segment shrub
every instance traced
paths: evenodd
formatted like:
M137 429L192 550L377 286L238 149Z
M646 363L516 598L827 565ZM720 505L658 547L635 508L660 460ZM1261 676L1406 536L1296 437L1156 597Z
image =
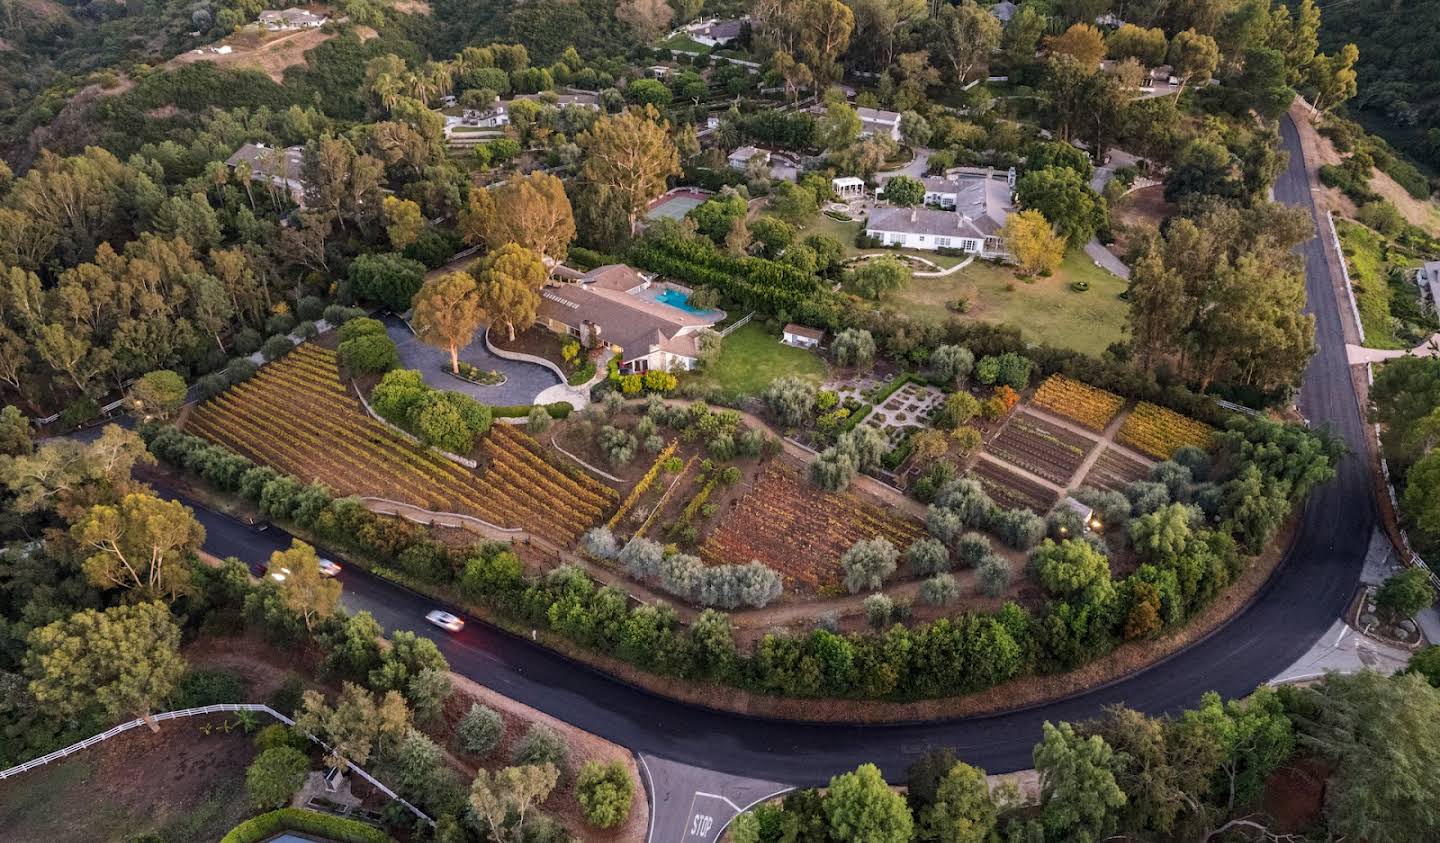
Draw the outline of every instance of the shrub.
M800 427L809 420L814 410L817 392L816 386L810 381L794 376L788 376L773 381L762 394L762 398L768 409L785 427Z
M258 366L247 357L237 357L230 360L224 371L225 378L232 385L240 383L250 379L258 370Z
M361 822L298 808L283 808L250 819L235 827L221 839L221 843L255 843L272 838L280 832L287 830L306 832L342 843L388 843L392 839L382 830Z
M319 334L318 329L314 322L309 320L298 323L293 333L303 340L308 339L312 339Z
M217 704L246 702L248 698L247 688L241 677L232 672L220 670L193 670L186 673L182 678L172 698L172 703L175 708L185 708L200 707Z
M958 537L954 545L956 557L962 565L973 568L979 565L984 559L990 555L992 550L990 541L984 534L976 532L968 532Z
M869 365L874 360L876 349L874 340L869 331L862 329L848 328L836 335L832 345L832 351L837 365L844 367L856 366L861 367Z
M289 747L303 750L308 745L308 740L283 723L274 723L259 730L253 739L253 743L258 753L277 747Z
M1027 509L1018 508L997 511L994 515L990 526L1004 544L1018 550L1028 550L1045 537L1046 523L1044 519Z
M296 327L296 319L291 315L287 313L277 313L269 317L266 321L264 326L266 333L273 335L288 335Z
M504 735L504 722L500 714L488 707L475 703L456 725L456 736L461 747L467 752L478 755L486 755L498 746Z
M1131 503L1131 514L1137 516L1149 514L1171 503L1170 489L1165 483L1150 481L1136 481L1129 484L1125 487L1124 494Z
M1414 567L1388 577L1375 594L1376 605L1384 613L1392 618L1410 618L1422 609L1434 603L1436 598L1435 592L1429 581L1428 573L1424 568Z
M919 590L920 599L932 606L941 606L948 605L958 596L959 588L953 576L948 573L939 573L923 581Z
M890 542L882 536L869 540L859 540L843 554L840 561L844 574L844 583L851 594L864 590L879 590L895 570L899 553Z
M512 760L515 765L538 765L548 763L556 767L563 775L568 768L569 748L563 736L555 730L541 723L533 723L515 747Z
M1002 596L1008 589L1014 576L1010 562L1004 558L995 554L988 554L977 567L978 585L981 592L988 596L995 597Z
M252 803L257 809L274 808L288 802L295 792L304 782L309 769L308 758L300 751L290 746L278 746L262 751L246 770L246 789Z
M974 367L974 355L970 350L962 346L950 345L940 345L930 357L930 365L936 377L942 381L949 382L963 381L969 377Z
M338 348L338 356L341 364L353 374L383 373L395 368L400 364L396 344L385 334L372 334L353 338L341 343Z
M380 320L361 316L345 322L337 329L337 339L341 343L364 336L387 335L386 328Z
M600 559L612 559L616 558L620 550L617 539L608 527L593 527L582 536L582 546L586 552Z
M537 405L531 407L526 422L527 431L533 434L538 434L543 432L548 429L552 421L551 416L544 407Z
M634 793L633 782L626 767L616 760L606 764L596 761L589 761L582 767L576 783L576 796L582 808L586 821L597 828L613 828L622 824L629 816Z
M874 629L880 629L890 622L893 616L895 607L892 599L883 593L878 592L870 595L865 598L862 605L869 625Z
M264 342L260 350L263 358L267 361L273 361L284 356L294 349L294 342L286 335L277 333Z
M944 544L935 538L924 537L913 541L905 551L905 561L912 571L922 575L939 573L950 570L951 565L949 553Z

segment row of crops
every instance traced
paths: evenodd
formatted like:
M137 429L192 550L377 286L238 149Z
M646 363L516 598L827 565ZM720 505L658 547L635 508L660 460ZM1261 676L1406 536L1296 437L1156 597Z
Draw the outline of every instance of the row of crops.
M481 468L472 471L408 441L366 414L339 378L335 352L306 343L282 359L263 367L253 378L196 407L186 425L187 430L307 482L321 481L339 493L389 498L433 510L472 515L502 526L541 530L560 541L572 542L614 505L614 491L582 475L571 474L547 462L535 441L514 427L498 423L480 444Z

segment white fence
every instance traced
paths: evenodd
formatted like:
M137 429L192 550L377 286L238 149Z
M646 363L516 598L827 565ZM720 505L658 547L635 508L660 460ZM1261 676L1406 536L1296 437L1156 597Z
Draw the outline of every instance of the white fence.
M1333 211L1327 211L1326 218L1333 247L1338 258L1347 297L1361 345L1365 343L1365 330L1358 311L1358 307L1349 273L1348 264L1338 237L1338 231L1335 225Z
M719 332L718 334L722 339L731 333L749 323L753 318L756 313L752 312L743 317Z
M74 744L0 772L0 781L64 758L147 723L145 718L136 718ZM294 721L264 704L219 704L160 713L151 715L149 720L157 722L194 716L245 711L264 713L288 726L294 726ZM420 819L433 825L433 821L430 817L358 766L346 762L347 769L359 776L390 798L403 805ZM312 735L308 735L311 740L331 752L331 746Z

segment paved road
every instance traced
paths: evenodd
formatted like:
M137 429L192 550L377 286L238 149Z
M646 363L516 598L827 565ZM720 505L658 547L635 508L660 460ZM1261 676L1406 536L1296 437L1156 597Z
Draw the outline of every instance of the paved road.
M463 392L483 403L494 405L524 405L532 403L541 392L560 383L553 372L537 364L500 358L488 350L481 335L477 333L474 341L459 352L459 359L483 370L497 370L506 376L506 382L493 386L482 386L451 376L444 371L449 365L449 352L421 343L399 317L388 315L383 317L387 332L396 345L401 367L420 371L425 381L435 388Z
M1030 767L1030 753L1045 720L1074 720L1096 715L1104 704L1123 703L1150 713L1173 712L1192 704L1208 689L1230 697L1246 694L1299 659L1331 626L1353 592L1377 515L1362 460L1351 458L1342 463L1336 480L1315 492L1305 509L1303 528L1290 555L1250 608L1204 641L1133 677L1060 702L999 715L940 723L882 726L783 723L711 711L656 697L509 634L473 622L455 637L428 628L421 618L433 602L350 568L342 574L347 607L371 611L385 628L411 627L437 640L454 669L498 691L643 754L714 770L804 786L817 784L866 760L878 763L893 780L912 759L935 746L952 746L962 758L997 773ZM1364 430L1347 374L1339 312L1317 241L1303 245L1311 310L1317 315L1319 350L1306 372L1300 406L1313 423L1330 425L1359 453ZM208 531L206 550L255 562L289 541L276 527L258 533L219 515L200 512ZM1293 160L1276 187L1280 200L1313 210L1293 126L1287 122L1282 133Z

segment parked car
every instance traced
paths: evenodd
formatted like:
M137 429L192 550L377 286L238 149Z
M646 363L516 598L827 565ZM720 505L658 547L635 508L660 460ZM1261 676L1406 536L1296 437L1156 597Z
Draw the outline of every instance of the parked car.
M262 573L277 582L283 582L291 573L290 569L283 567L271 570L267 565L262 568Z
M442 610L436 610L429 612L426 616L427 621L441 628L451 632L459 632L464 626L464 621L460 618Z
M342 569L340 565L326 558L319 558L319 570L321 575L327 577L334 577L339 574Z

